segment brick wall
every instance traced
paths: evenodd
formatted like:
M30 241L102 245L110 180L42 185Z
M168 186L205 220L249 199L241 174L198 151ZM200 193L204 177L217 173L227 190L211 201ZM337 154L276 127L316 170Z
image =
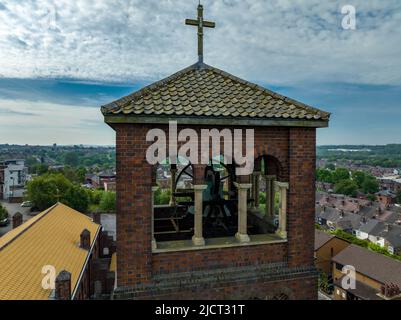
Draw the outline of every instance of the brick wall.
M152 274L167 272L177 272L229 266L285 261L292 267L313 265L315 182L315 128L291 128L259 127L255 129L255 156L266 154L273 156L279 161L281 170L279 180L290 182L288 198L288 244L261 245L240 247L153 254L151 252L151 216L150 209L152 177L151 167L146 161L145 157L148 144L145 138L150 125L119 124L113 126L116 131L117 185L117 282L119 287L126 287L144 284L152 282ZM295 279L290 286L301 286ZM305 297L314 295L305 291ZM198 133L201 127L194 127ZM156 126L163 129L168 127Z

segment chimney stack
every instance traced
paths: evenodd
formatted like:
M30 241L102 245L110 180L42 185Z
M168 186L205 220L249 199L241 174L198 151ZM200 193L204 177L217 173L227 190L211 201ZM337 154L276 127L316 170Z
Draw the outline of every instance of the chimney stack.
M99 212L94 212L93 215L93 222L98 223L96 224L101 224L101 216Z
M70 300L71 298L71 273L65 270L62 270L58 275L56 278L55 283L55 299L58 300Z
M13 216L12 219L12 223L13 229L19 226L23 223L23 217L21 213L20 212L16 212Z
M90 231L86 229L84 229L81 234L80 237L80 247L86 250L89 250L90 248Z

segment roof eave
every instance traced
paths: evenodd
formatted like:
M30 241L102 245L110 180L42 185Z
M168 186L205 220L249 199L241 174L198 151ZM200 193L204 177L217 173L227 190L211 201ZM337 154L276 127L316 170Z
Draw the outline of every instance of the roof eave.
M329 119L301 119L279 118L248 118L218 117L196 116L164 116L160 115L156 116L132 115L117 114L111 115L104 115L104 122L112 126L114 124L167 124L171 121L176 121L180 124L185 125L214 125L231 126L235 125L242 126L268 126L291 127L300 127L323 128L328 127L329 123Z

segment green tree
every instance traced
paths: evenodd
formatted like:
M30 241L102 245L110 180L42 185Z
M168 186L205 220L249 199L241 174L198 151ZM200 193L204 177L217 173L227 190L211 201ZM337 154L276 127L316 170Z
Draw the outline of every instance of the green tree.
M376 178L371 176L366 176L363 182L361 187L362 191L366 194L370 194L375 193L379 191L379 183L378 183Z
M332 171L328 169L324 169L318 168L316 171L316 180L321 182L332 183L333 181L333 175Z
M326 273L322 271L320 271L319 274L318 283L319 289L320 289L325 292L328 293L329 289L329 284L328 277Z
M171 193L170 189L164 189L158 188L155 193L155 204L158 205L164 205L169 204L170 201Z
M86 192L86 190L78 185L71 185L68 189L63 196L63 203L78 211L84 214L87 210L89 205L89 200L88 195Z
M352 179L357 183L358 187L358 188L362 189L362 185L366 177L366 174L362 171L354 171L352 174Z
M77 174L79 184L80 183L84 183L85 181L85 176L87 173L87 171L85 167L79 167L77 170L76 174Z
M65 166L62 171L63 175L70 181L74 183L79 183L80 181L78 174L76 169L70 166Z
M8 216L8 212L5 207L3 207L0 203L0 221L7 218Z
M396 202L399 204L401 204L401 191L400 189L397 193L396 198Z
M75 152L69 152L64 155L64 160L65 164L70 166L74 167L78 166L79 162L79 157L77 153Z
M48 172L48 165L41 163L37 163L29 167L29 172L33 174L42 175Z
M34 203L34 204L39 210L43 210L53 205L58 201L62 201L63 196L66 192L73 184L61 174L44 174L46 175L39 176L28 182L27 189L27 198Z
M103 195L105 191L101 190L92 190L88 189L87 192L89 199L90 203L95 205L99 205Z
M101 199L99 206L102 211L109 212L115 212L116 210L116 193L114 192L104 192Z
M344 168L337 168L332 174L333 183L337 183L341 181L342 180L346 180L350 179L350 175L348 169Z
M328 169L332 171L336 170L335 169L335 165L332 163L330 163L326 165L326 169Z
M340 194L349 195L347 196L355 197L357 194L358 188L357 184L353 181L349 179L347 180L342 180L335 184L335 187L334 192Z

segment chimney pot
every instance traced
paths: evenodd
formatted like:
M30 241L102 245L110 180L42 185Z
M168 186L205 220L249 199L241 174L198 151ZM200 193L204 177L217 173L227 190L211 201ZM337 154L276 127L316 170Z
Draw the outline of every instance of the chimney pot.
M71 273L65 270L62 270L58 275L56 278L55 283L55 299L58 300L70 300L71 298Z
M20 212L16 212L13 216L12 219L12 223L13 229L19 226L23 223L23 217L21 213Z
M86 229L84 229L81 234L80 237L80 247L86 250L89 250L90 248L90 231Z

